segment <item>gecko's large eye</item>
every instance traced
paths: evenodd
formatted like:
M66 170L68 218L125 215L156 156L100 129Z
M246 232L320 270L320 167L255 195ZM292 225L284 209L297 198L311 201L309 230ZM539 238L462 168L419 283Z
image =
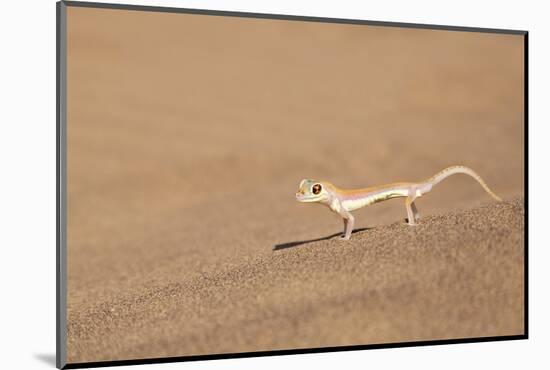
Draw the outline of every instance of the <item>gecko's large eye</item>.
M320 184L316 184L314 185L313 185L312 189L312 193L316 195L320 193L322 189L322 186Z

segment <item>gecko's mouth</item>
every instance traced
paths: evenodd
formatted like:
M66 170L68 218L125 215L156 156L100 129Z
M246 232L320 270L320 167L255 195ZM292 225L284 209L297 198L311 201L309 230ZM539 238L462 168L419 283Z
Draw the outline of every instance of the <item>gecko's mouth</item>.
M319 197L317 196L307 196L305 195L300 193L296 193L296 197L297 201L302 202L314 202L319 200Z

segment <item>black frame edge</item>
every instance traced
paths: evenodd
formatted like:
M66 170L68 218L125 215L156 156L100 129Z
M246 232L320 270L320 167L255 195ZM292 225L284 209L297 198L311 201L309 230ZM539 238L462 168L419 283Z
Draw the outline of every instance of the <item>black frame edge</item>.
M473 343L490 342L516 340L522 340L527 339L526 335L512 335L508 336L469 338L408 342L347 346L298 349L266 351L202 355L141 359L73 363L67 364L63 369L93 368L97 367L153 364L210 360L259 357L264 357L285 355L308 354L364 350L413 347L437 345L462 344Z
M104 9L159 12L194 14L201 15L235 17L278 20L331 23L365 25L391 27L400 27L433 30L457 31L519 35L523 35L528 32L524 30L500 29L443 25L433 25L417 23L392 22L341 18L333 18L313 16L307 16L276 14L215 10L184 8L138 5L121 4L64 0L63 2L68 6L75 7L98 8Z
M524 117L523 126L525 131L523 135L524 144L523 145L524 154L523 158L524 162L524 177L525 209L524 221L525 234L524 255L523 259L524 263L523 271L524 275L524 294L523 307L524 329L525 337L529 338L529 32L525 32L523 39L523 56L524 60L523 69L524 74L523 83L523 94L524 92L523 111Z
M56 3L56 367L60 369L66 367L66 355L67 319L66 315L67 305L67 283L66 236L66 106L66 71L67 67L66 60L67 20L66 13L67 5L62 1Z

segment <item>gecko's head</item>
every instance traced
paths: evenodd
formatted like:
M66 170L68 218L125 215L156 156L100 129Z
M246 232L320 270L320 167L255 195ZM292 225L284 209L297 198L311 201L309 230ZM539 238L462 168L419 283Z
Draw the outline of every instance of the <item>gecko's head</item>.
M296 194L297 201L302 202L326 202L329 198L329 190L332 185L326 182L308 179L303 179L300 184L298 191Z

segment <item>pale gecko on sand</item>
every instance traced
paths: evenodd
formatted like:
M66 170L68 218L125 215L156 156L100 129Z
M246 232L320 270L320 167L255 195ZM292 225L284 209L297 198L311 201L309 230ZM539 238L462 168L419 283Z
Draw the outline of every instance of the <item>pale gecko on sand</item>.
M359 189L341 189L329 182L306 179L301 181L296 197L299 202L314 202L323 204L342 217L344 222L344 233L341 238L345 240L350 239L355 220L351 212L360 208L389 199L400 197L404 197L409 225L414 226L420 217L414 202L418 198L431 191L434 186L449 176L460 173L469 175L478 181L485 191L497 201L502 201L487 185L479 175L468 167L458 165L446 168L427 180L414 183L410 182L394 183L378 186Z

